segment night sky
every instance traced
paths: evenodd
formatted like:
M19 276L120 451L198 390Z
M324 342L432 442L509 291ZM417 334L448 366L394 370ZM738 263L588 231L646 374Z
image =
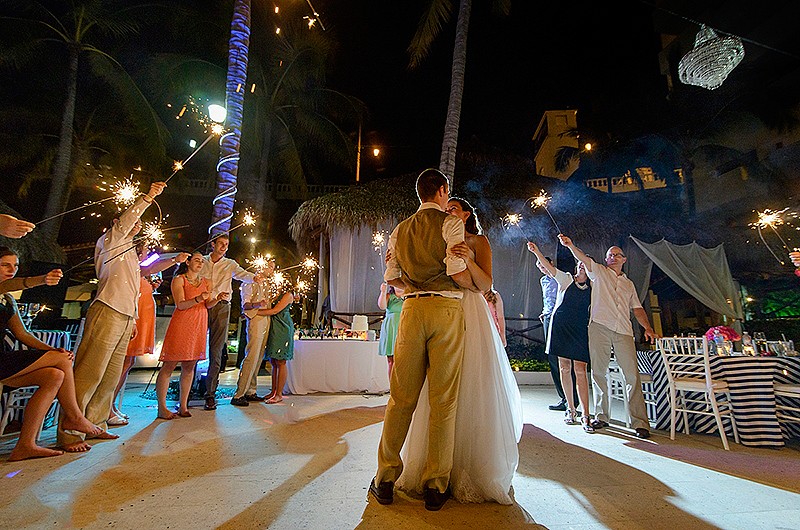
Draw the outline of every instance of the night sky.
M545 109L579 108L579 126L591 119L592 109L600 105L635 100L643 90L667 90L657 68L658 36L653 32L652 8L638 1L602 2L514 2L510 16L497 18L487 9L488 2L474 1L468 44L468 58L460 134L461 140L477 138L480 142L505 148L521 154L530 154L531 138ZM377 141L385 142L396 156L414 167L437 164L449 93L454 23L445 28L425 63L417 70L409 71L407 49L426 2L375 2L362 0L345 4L329 2L317 6L329 30L341 44L338 59L331 68L330 84L365 101L372 112L369 127L377 132Z

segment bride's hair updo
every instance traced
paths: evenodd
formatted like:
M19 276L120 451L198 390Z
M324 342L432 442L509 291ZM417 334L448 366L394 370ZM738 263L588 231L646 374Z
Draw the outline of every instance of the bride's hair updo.
M462 210L470 214L465 223L465 232L475 235L482 235L483 230L478 220L474 207L469 202L464 199L456 197L451 197L448 202L450 201L454 201L458 202Z

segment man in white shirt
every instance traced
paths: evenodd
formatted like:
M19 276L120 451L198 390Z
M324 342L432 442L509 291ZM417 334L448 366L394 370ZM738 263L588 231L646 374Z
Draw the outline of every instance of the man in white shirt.
M271 300L272 296L270 282L266 279L249 283L242 283L240 289L241 295L242 311L247 319L247 338L245 358L242 362L238 379L236 392L231 400L231 404L239 407L248 406L250 401L260 401L264 398L257 395L257 375L261 362L264 358L271 321L271 316L263 313L272 307ZM264 272L269 277L275 272L275 261L270 259Z
M612 350L622 372L629 398L629 413L637 438L648 438L650 434L646 406L643 395L630 316L631 310L644 331L645 337L652 342L658 337L651 327L647 315L638 298L634 284L621 270L627 259L620 247L614 245L608 249L605 258L606 267L596 263L575 245L569 237L560 234L559 239L562 245L566 246L577 260L583 262L592 285L590 321L588 330L590 356L594 389L595 417L591 425L596 429L608 426L609 401L606 376Z
M129 209L113 220L112 226L97 240L94 257L96 274L98 279L97 293L87 313L83 336L75 355L74 371L77 401L84 415L93 423L103 428L103 432L94 438L101 439L114 439L119 437L107 432L107 422L116 386L121 374L127 348L137 315L140 280L139 258L135 250L134 238L142 228L140 217L157 196L167 187L164 182L153 182L147 194L139 197ZM82 434L63 431L60 426L57 435L59 445L67 452L83 452L90 449Z
M232 278L245 283L250 283L254 281L255 275L241 267L235 260L225 257L230 242L228 234L221 234L214 239L211 253L204 257L204 266L200 273L200 277L206 278L211 288L211 298L215 297L221 293L228 293L228 299L222 301L208 310L209 346L209 363L206 381L205 410L215 410L217 405L215 397L217 388L223 353L227 347L227 341L230 318L230 295L232 291Z

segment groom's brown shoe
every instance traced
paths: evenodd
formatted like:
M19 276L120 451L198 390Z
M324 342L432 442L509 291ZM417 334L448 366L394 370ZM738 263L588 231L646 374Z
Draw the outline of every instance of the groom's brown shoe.
M425 508L430 511L438 511L451 496L451 489L449 485L443 494L434 488L425 488L424 493Z
M394 483L385 481L379 483L376 487L375 481L377 477L374 477L370 484L369 490L381 505L387 505L393 503L393 497Z

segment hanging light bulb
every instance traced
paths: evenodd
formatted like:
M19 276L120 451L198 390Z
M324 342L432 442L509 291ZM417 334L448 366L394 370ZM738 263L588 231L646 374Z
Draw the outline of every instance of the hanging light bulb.
M717 89L742 60L744 56L744 49L742 41L739 37L731 35L720 37L710 28L703 25L695 38L695 46L680 61L678 66L679 80L685 84L699 86L711 90Z

